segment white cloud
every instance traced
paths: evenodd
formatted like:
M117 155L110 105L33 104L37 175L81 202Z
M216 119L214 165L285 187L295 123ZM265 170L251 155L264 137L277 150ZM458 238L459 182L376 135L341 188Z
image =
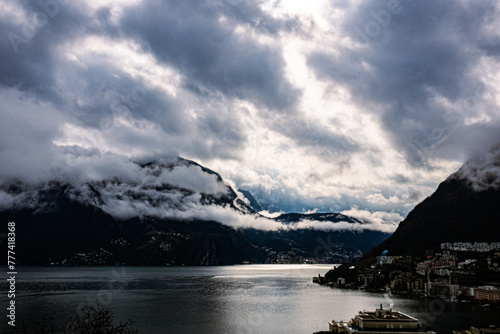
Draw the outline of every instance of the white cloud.
M318 221L310 220L301 220L300 222L293 226L293 228L298 229L310 229L326 231L356 231L373 230L372 226L365 225L357 223L339 222Z
M283 214L285 212L272 212L272 213L266 210L262 210L264 211L260 211L259 214L267 218L276 218Z
M379 194L372 194L367 196L366 198L368 202L373 204L380 205L395 204L399 203L399 201L398 197L394 196L390 196L389 198L384 197L382 194L378 193Z
M500 145L497 146L492 148L485 153L481 153L470 160L455 174L451 177L457 177L466 180L476 191L484 191L488 189L500 189Z
M356 206L352 208L341 212L342 214L356 218L362 221L367 224L371 229L376 230L387 232L394 232L398 225L403 219L403 218L400 214L393 212L378 211L372 212L371 211L358 209Z

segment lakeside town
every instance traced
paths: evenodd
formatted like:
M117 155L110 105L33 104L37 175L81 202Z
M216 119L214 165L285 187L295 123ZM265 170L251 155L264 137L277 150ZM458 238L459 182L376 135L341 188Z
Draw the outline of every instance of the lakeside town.
M444 301L453 302L471 302L478 303L486 307L500 307L500 242L487 243L483 242L448 242L441 243L439 251L426 251L425 258L417 258L409 256L390 256L383 253L376 257L362 259L356 262L342 265L323 276L314 277L312 282L343 288L351 288L416 296L438 298Z

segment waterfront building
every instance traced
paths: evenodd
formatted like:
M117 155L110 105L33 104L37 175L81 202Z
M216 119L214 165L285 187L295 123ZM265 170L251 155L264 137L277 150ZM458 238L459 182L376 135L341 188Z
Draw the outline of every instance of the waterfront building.
M493 288L495 287L486 286L484 287L474 288L474 299L481 301L494 302L500 302L500 290Z
M421 332L422 328L417 319L402 312L389 310L384 310L381 304L380 309L376 309L374 312L366 311L360 311L354 318L347 322L332 320L329 324L329 332L345 334L361 334L365 333L374 334L397 334ZM435 334L435 332L427 331L428 334Z
M439 282L430 283L432 282L426 282L425 285L425 291L427 295L439 298L445 300L451 301L455 300L459 292L459 285Z

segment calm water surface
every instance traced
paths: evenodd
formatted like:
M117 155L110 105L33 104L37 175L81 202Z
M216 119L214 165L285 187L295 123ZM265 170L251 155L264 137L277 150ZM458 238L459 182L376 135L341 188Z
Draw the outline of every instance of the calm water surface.
M361 310L373 310L381 304L410 314L433 326L438 333L450 333L451 329L494 324L500 325L500 310L490 310L467 304L452 304L430 299L410 299L387 295L335 289L314 284L311 277L326 273L332 266L328 265L243 265L220 267L18 267L16 300L18 320L24 319L27 324L46 317L53 317L55 324L62 324L67 317L74 316L84 305L93 305L97 302L112 310L116 320L132 319L142 333L310 333L327 329L329 319L348 320ZM4 282L1 287L5 292L7 287ZM6 298L2 298L2 306L6 304ZM7 324L4 320L1 328Z

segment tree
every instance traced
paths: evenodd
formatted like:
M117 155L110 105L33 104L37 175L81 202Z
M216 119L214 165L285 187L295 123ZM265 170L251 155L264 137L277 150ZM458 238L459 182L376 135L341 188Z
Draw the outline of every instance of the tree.
M135 334L139 333L138 329L131 328L133 321L129 320L124 323L120 322L115 328L113 322L113 314L109 309L105 309L101 306L96 307L85 307L83 310L83 316L72 317L67 320L64 326L63 333L68 334Z
M120 322L116 327L113 324L113 313L108 309L99 306L97 307L84 307L82 316L70 317L65 323L63 328L58 331L55 330L52 319L45 319L41 322L38 322L33 330L27 329L23 321L21 321L17 327L7 329L2 332L5 334L53 334L57 333L72 334L138 334L140 330L130 327L133 325L133 321L129 320L124 323Z

